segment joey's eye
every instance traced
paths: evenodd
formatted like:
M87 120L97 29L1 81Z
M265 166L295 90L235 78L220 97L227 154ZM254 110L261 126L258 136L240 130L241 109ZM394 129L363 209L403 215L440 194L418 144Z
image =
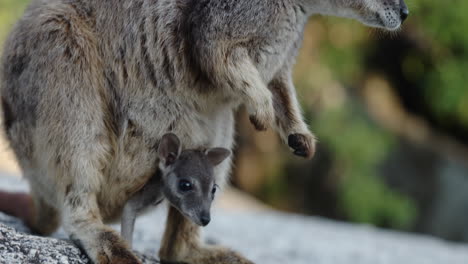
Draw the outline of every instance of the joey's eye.
M212 190L212 197L214 198L216 192L218 187L219 186L215 185Z
M181 180L179 183L179 187L180 191L185 192L191 191L193 188L193 184L190 182L186 180Z

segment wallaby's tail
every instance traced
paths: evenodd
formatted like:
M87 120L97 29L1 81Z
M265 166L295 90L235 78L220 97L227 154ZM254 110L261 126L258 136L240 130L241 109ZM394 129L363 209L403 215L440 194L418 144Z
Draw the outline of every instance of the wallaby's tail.
M0 211L12 216L16 217L22 220L27 226L31 226L34 216L34 206L32 198L29 194L25 193L15 193L3 191L0 191Z

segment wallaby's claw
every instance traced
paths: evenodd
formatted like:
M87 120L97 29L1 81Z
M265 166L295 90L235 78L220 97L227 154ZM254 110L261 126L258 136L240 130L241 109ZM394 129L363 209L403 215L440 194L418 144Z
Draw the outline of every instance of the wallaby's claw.
M311 134L291 134L288 138L288 145L293 149L293 153L298 156L310 159L314 156L315 152L316 145L316 141L315 137Z
M112 248L111 247L110 252L103 252L98 256L98 260L97 264L142 264L142 262L129 251L127 251L127 249L116 247L117 248Z
M103 232L100 237L100 245L102 245L102 249L100 253L98 253L98 258L97 264L140 264L142 263L133 253L127 246L123 240L116 234L112 232Z

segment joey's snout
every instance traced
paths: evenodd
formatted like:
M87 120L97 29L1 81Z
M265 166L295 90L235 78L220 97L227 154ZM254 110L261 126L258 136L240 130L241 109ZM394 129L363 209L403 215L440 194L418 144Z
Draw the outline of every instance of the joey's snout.
M200 218L200 222L202 226L206 226L210 223L211 219L210 214L209 212L205 212L201 214Z
M183 205L180 207L176 206L176 208L180 208L180 212L183 214L194 223L199 226L203 226L204 227L208 225L211 221L210 207L199 206L200 204L201 203L196 203L196 205L192 204L188 206Z

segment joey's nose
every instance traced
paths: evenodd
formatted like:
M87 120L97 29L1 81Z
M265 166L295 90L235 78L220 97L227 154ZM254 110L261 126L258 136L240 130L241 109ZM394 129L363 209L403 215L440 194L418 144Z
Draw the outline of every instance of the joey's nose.
M406 20L409 15L409 9L405 6L406 7L402 7L400 10L400 17L402 22Z
M202 215L200 219L201 222L203 226L207 226L210 223L211 219L209 215Z

